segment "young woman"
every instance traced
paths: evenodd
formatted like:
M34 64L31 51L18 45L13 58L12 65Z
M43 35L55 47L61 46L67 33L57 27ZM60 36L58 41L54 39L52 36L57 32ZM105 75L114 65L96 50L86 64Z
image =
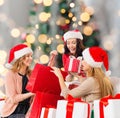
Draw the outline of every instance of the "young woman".
M64 54L62 55L63 67L65 68L66 63L70 57L71 56L73 56L77 58L77 57L82 56L82 52L85 48L85 46L83 44L83 37L80 31L78 30L69 30L71 31L67 31L63 36L64 44ZM57 54L55 50L53 51L52 52L50 56L50 61L48 65L55 66L55 58ZM68 75L66 77L66 81L71 81L74 75L74 73L70 73L68 72ZM81 73L78 73L84 77L85 75L85 74L82 70ZM67 70L65 70L66 71L67 73Z
M63 35L64 43L64 53L62 57L64 69L66 64L66 63L70 57L71 56L77 57L76 58L80 56L81 58L82 56L82 52L85 48L85 46L83 44L83 37L80 31L78 30L72 30L67 32ZM74 76L74 73L68 72L68 75L66 77L66 81L71 81ZM78 74L81 75L83 78L85 75L85 74L82 70L81 73ZM65 71L67 71L66 69Z
M6 97L5 104L3 106L1 113L2 118L24 118L26 113L27 112L30 105L30 99L34 94L26 90L26 85L28 81L31 71L29 67L32 61L32 53L33 53L31 49L27 45L23 44L19 44L15 46L10 50L10 51L8 63L6 65L7 68L9 69L6 75L5 79L5 83Z
M63 60L63 64L64 66L66 62L69 57L70 55L71 57L71 55L76 57L77 59L78 56L82 56L82 52L85 48L85 46L83 44L83 37L80 31L78 30L72 30L67 32L63 35L64 43L65 43L64 48L64 53L62 58Z
M61 92L65 99L68 95L69 94L76 98L82 98L84 101L92 103L94 100L99 99L105 96L109 95L113 95L113 87L108 77L108 72L106 73L105 74L101 67L103 62L104 65L107 72L108 70L108 56L107 54L102 48L98 47L92 47L90 48L86 48L82 53L83 55L82 68L85 72L86 74L86 78L78 87L74 88L71 90L67 88L64 82L64 79L58 68L53 67L53 71L58 78L59 78L59 82L61 87Z

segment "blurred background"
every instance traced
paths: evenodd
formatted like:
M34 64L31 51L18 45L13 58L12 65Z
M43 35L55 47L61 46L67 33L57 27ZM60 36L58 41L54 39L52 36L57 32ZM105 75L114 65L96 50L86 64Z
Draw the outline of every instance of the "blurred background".
M109 65L112 72L111 76L115 76L120 77L120 54L119 52L120 48L119 44L120 44L120 1L118 0L114 0L114 2L109 0L0 0L0 97L4 95L4 77L7 70L4 66L8 58L8 53L10 49L15 45L19 43L24 43L28 45L32 48L34 52L33 59L33 65L38 62L47 65L49 61L49 55L51 50L57 50L59 54L56 60L58 67L62 68L62 63L61 56L63 52L63 47L64 43L62 39L64 32L75 29L79 29L82 33L84 38L83 42L86 47L95 46L100 46L104 48L108 52L109 56Z

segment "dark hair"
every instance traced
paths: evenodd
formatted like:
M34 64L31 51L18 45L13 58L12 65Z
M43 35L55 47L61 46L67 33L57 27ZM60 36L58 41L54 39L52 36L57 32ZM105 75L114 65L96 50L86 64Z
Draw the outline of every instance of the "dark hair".
M82 52L85 48L85 46L83 44L83 40L79 39L75 39L77 40L76 51L75 57L76 55L76 57L81 56L82 56ZM68 48L67 49L67 44L64 45L64 50L65 50L64 54L69 54L70 52Z

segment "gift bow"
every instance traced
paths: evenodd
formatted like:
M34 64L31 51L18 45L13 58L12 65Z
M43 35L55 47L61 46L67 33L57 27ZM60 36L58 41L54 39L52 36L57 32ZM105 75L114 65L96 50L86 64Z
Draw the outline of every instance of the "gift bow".
M78 60L82 60L82 56L78 56L77 58L74 56L70 55L69 58L78 59Z
M120 99L120 94L116 94L115 96L111 96L111 95L105 97L100 100L99 104L100 114L100 118L104 118L104 105L105 107L109 104L108 101L110 99Z
M90 116L90 104L83 101L79 98L74 98L70 95L68 95L67 100L68 102L66 108L67 113L66 114L66 118L72 118L73 106L74 102L79 102L86 103L88 106L88 114L87 118L91 117Z

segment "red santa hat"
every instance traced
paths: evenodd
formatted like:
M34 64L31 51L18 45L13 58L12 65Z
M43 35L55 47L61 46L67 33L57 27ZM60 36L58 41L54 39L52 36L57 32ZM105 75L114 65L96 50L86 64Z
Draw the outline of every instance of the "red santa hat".
M33 53L32 49L26 45L24 44L19 44L17 45L12 48L11 49L9 55L8 64L7 62L5 66L10 69L15 61L21 57L29 53Z
M95 67L101 67L102 65L103 64L106 70L106 74L108 77L111 73L111 71L109 69L109 65L107 52L101 48L96 46L97 47L93 47L87 48L82 52L83 56L83 58L90 66Z
M72 30L67 32L63 35L63 39L66 43L67 40L71 38L75 38L83 40L83 37L80 31L78 30Z

